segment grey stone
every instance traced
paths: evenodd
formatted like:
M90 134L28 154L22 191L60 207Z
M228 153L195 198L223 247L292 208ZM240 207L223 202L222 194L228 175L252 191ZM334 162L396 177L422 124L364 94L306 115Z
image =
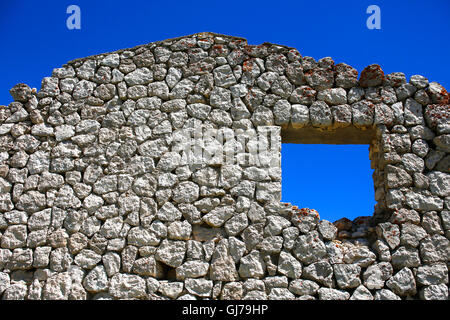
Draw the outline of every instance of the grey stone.
M327 127L331 126L332 122L332 115L330 107L324 102L322 101L315 101L317 102L313 102L309 109L310 120L312 125L318 127Z
M172 198L175 202L180 203L186 203L193 202L198 199L199 195L199 189L198 185L192 182L188 181L184 181L179 183L177 187L173 190L173 196Z
M278 262L278 266L277 271L282 274L292 279L297 279L301 277L302 271L302 266L300 262L296 259L289 253L281 250L280 255Z
M151 232L145 228L139 226L131 229L128 233L127 240L128 244L133 245L137 247L157 245L159 244L160 240L153 232Z
M178 280L183 280L187 278L197 278L206 276L209 270L209 264L206 262L198 260L190 260L192 261L187 261L182 264L181 266L177 267L176 272L176 276Z
M344 255L343 259L344 263L351 264L356 264L360 266L361 267L366 267L373 263L376 259L376 257L375 253L370 250L370 248L363 246L359 246L361 247L353 247L347 250Z
M425 213L422 218L422 222L421 224L428 234L444 234L439 215L435 211L431 211Z
M170 266L175 268L180 266L184 259L186 251L186 246L185 242L181 241L164 239L161 243L157 250L155 258L160 261Z
M284 288L273 288L270 292L268 296L268 299L271 300L294 300L295 298L294 294L291 293L288 289Z
M385 240L391 249L395 249L400 243L400 236L399 238L400 232L399 227L395 225L390 223L380 223L376 228L377 235L384 240Z
M27 234L27 226L25 225L10 225L6 230L1 238L1 247L7 249L13 249L17 248L24 247L26 246Z
M416 284L413 273L409 268L405 267L398 272L393 276L386 282L386 286L394 292L400 296L410 296L415 295L417 291L416 288Z
M238 279L238 274L233 258L230 254L230 251L228 247L228 241L222 239L218 244L214 250L212 257L210 269L210 277L212 280L225 281L234 281Z
M192 227L190 223L186 220L182 221L175 221L170 224L167 229L168 237L169 239L180 240L189 240L192 231Z
M390 290L386 289L383 289L376 291L374 296L374 300L401 300L401 298Z
M281 234L287 228L291 225L289 221L289 220L280 216L276 216L270 215L271 216L267 216L267 222L265 227L264 230L265 235L271 236L275 236Z
M448 300L449 293L448 292L448 288L447 286L443 284L438 284L440 285L433 285L427 286L421 289L419 293L422 300Z
M157 261L156 260L154 256L152 255L153 256L143 257L135 260L133 264L132 271L132 272L141 276L148 276L158 278L162 278L164 273L163 268L163 266Z
M450 241L444 237L438 234L435 234L422 240L419 247L420 253L420 257L423 263L443 262L448 260L450 256Z
M384 285L386 280L392 275L393 269L389 263L385 262L380 262L382 263L370 265L363 274L364 286L370 290L377 289L382 289Z
M102 260L102 256L91 250L87 249L83 249L80 253L75 256L74 262L79 266L85 269L91 269L95 266Z
M406 245L413 247L418 247L421 240L427 236L427 234L425 230L421 227L409 222L407 223L403 223L401 226L401 235L400 240L401 244Z
M296 241L294 245L293 252L294 256L301 262L305 264L310 264L316 262L325 257L327 253L325 245L320 239L319 235L317 231L312 231L305 235L300 235Z
M259 251L253 250L247 255L241 258L240 262L239 271L239 275L244 278L251 278L249 277L259 278L263 277L265 273L265 264L263 260Z
M426 286L430 285L447 284L448 282L448 270L445 264L441 263L430 265L422 265L417 268L417 272L416 279L418 284Z
M400 269L404 267L410 267L408 268L417 267L420 265L419 251L418 250L414 248L410 248L403 246L401 246L392 253L392 264L396 269Z
M0 272L0 296L10 285L10 278L9 274L4 272Z
M327 287L332 287L333 283L333 267L325 260L321 260L323 261L315 262L303 268L303 276L305 279L312 280L321 284Z
M236 83L236 79L229 65L225 65L218 67L213 70L214 78L215 85L221 87L227 88Z
M247 214L245 213L239 213L241 214L236 214L228 220L226 222L224 226L224 227L226 231L229 235L234 236L238 234L245 229L248 225L248 221Z
M65 273L60 273L53 276L48 279L45 284L42 293L42 300L67 300L72 286L72 279L68 273L64 272Z
M213 227L218 227L222 226L225 222L233 216L233 209L229 207L217 207L211 211L202 218L204 222Z
M350 296L348 292L341 290L329 288L325 288L323 287L318 290L319 301L320 300L349 300Z
M443 173L443 172L434 171L427 174L428 179L429 177L430 189L431 193L436 196L445 197L450 195L450 174Z
M144 298L146 294L146 281L142 278L136 275L124 274L118 273L111 278L108 292L114 297L119 299L123 299Z
M369 126L373 124L375 111L375 106L370 102L366 100L363 100L352 104L353 123L356 127L360 127Z
M362 285L360 285L360 286L356 288L349 300L373 300L374 298L371 293L367 288Z
M406 195L406 204L412 209L420 211L424 211L443 210L443 201L439 197L428 195L425 193L421 193L410 191Z
M193 279L189 278L185 280L185 286L187 291L192 294L196 296L203 297L208 297L211 295L213 286L213 282L211 280L203 279Z
M318 100L321 100L326 102L327 104L332 105L342 105L347 103L347 92L342 88L329 88L331 89L326 89L318 92L317 97Z
M100 265L101 266L97 266L90 271L86 276L83 281L83 286L87 291L92 292L96 292L107 291L109 283L107 274L104 267Z
M321 220L318 224L318 230L323 239L328 240L333 240L336 238L337 234L337 228L330 222L326 220Z
M153 81L153 73L147 68L139 68L131 72L126 75L125 75L124 79L128 86L132 86L139 85L147 84Z
M165 296L170 298L175 299L182 293L184 287L184 283L182 282L176 282L160 281L160 286L158 290L160 292Z
M333 267L334 273L338 286L343 289L354 288L358 287L361 283L360 277L361 269L360 265L354 264L334 264Z
M300 296L307 295L311 295L309 296L315 295L317 291L320 287L318 284L311 280L295 279L290 282L289 286L289 290L295 294Z
M223 300L241 300L243 295L243 291L242 284L238 282L229 282L222 286L223 287L220 295L220 299Z

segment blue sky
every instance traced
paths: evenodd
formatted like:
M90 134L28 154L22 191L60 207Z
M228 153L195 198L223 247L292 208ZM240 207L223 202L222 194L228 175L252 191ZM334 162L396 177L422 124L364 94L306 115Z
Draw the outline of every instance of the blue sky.
M72 59L199 32L207 31L243 37L252 45L267 42L277 43L297 48L302 55L319 59L330 55L336 63L343 62L348 63L360 71L369 64L378 63L386 73L401 71L408 77L417 73L450 89L449 63L450 41L450 0L421 1L417 0L389 1L372 0L336 1L218 1L214 0L204 1L91 1L80 0L64 1L18 1L0 1L0 36L2 47L0 51L0 104L7 105L12 101L8 90L17 83L22 82L39 89L42 77L51 75L52 70ZM332 221L345 216L351 219L361 215L372 215L375 201L367 146L329 146L283 145L283 200L304 207L317 208L322 218ZM70 30L66 28L67 7L74 4L81 8L81 30ZM367 7L374 4L381 8L381 30L370 30L366 27ZM310 181L305 184L298 181Z

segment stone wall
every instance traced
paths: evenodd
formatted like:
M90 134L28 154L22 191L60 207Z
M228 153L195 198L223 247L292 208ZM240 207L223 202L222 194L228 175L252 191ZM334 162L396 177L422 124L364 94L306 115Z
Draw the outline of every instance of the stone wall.
M209 33L200 33L71 61L42 80L40 92L18 83L10 92L15 102L0 108L0 295L2 299L403 299L449 299L448 266L450 255L450 150L449 95L443 87L417 74L407 81L403 73L384 74L378 65L369 65L361 73L345 63L336 64L328 57L316 61L310 57L302 57L296 49L274 44L248 45L245 39ZM280 140L295 143L369 143L376 200L373 217L360 217L352 221L343 218L333 223L320 219L317 211L281 202ZM261 162L212 160L191 163L183 150L176 147L181 132L197 132L201 128L234 133L221 150L238 148L249 157L255 144L263 142L272 149ZM258 133L271 131L263 140Z

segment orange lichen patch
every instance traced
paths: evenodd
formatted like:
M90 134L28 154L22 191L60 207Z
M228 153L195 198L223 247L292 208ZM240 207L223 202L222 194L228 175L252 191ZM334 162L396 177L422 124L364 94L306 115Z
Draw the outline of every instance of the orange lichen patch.
M295 57L297 58L301 58L301 54L297 51L299 50L294 49L290 49L292 50L289 50L289 53Z
M216 55L220 55L226 52L223 45L219 44L215 44L217 45L213 45L211 49L212 53L214 53L213 56Z
M246 60L245 60L243 64L242 70L245 72L250 72L253 68L253 61L250 59Z
M430 88L429 90L428 88L427 92L432 98L434 102L441 105L446 105L450 103L450 95L446 89L442 86L439 85L440 89L440 91L438 92L431 92Z
M317 211L313 209L306 208L303 208L299 209L295 212L296 216L300 218L303 217L308 216L319 217L319 215Z
M266 43L262 43L264 44L254 45L247 45L243 46L243 49L245 53L251 56L258 56L258 55L266 53L268 48L270 47L270 44Z
M344 63L339 63L334 66L334 70L339 73L345 73L347 77L352 77L357 78L358 74L358 71L352 67Z
M449 104L450 102L450 95L445 88L442 88L441 92L440 93L441 99L438 100L439 104L444 105Z
M441 120L450 120L450 105L448 104L435 104L431 105L428 105L425 110L425 115L429 123L428 123L431 127L435 127Z
M363 69L360 76L359 83L361 87L365 87L381 85L385 77L384 73L380 66L376 64L372 64Z

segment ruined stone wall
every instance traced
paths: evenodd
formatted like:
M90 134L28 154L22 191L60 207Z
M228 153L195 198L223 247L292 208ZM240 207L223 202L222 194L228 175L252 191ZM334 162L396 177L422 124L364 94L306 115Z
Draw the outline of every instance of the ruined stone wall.
M417 74L407 81L403 73L384 74L378 65L369 65L360 73L345 63L336 64L329 57L318 60L303 56L295 49L273 44L248 45L244 39L208 33L202 33L71 61L43 79L40 92L21 83L10 90L15 102L0 108L0 295L2 299L404 299L448 299L448 264L450 256L450 150L449 95L443 87ZM341 219L333 223L320 219L317 211L281 203L280 140L296 143L369 143L376 200L373 217L360 217L352 221ZM221 157L205 161L190 161L179 144L185 137L181 132L198 132L200 128L235 134L219 150L240 150L245 159L225 162ZM270 150L255 161L249 161L251 149L263 143ZM215 140L198 148L209 151Z

